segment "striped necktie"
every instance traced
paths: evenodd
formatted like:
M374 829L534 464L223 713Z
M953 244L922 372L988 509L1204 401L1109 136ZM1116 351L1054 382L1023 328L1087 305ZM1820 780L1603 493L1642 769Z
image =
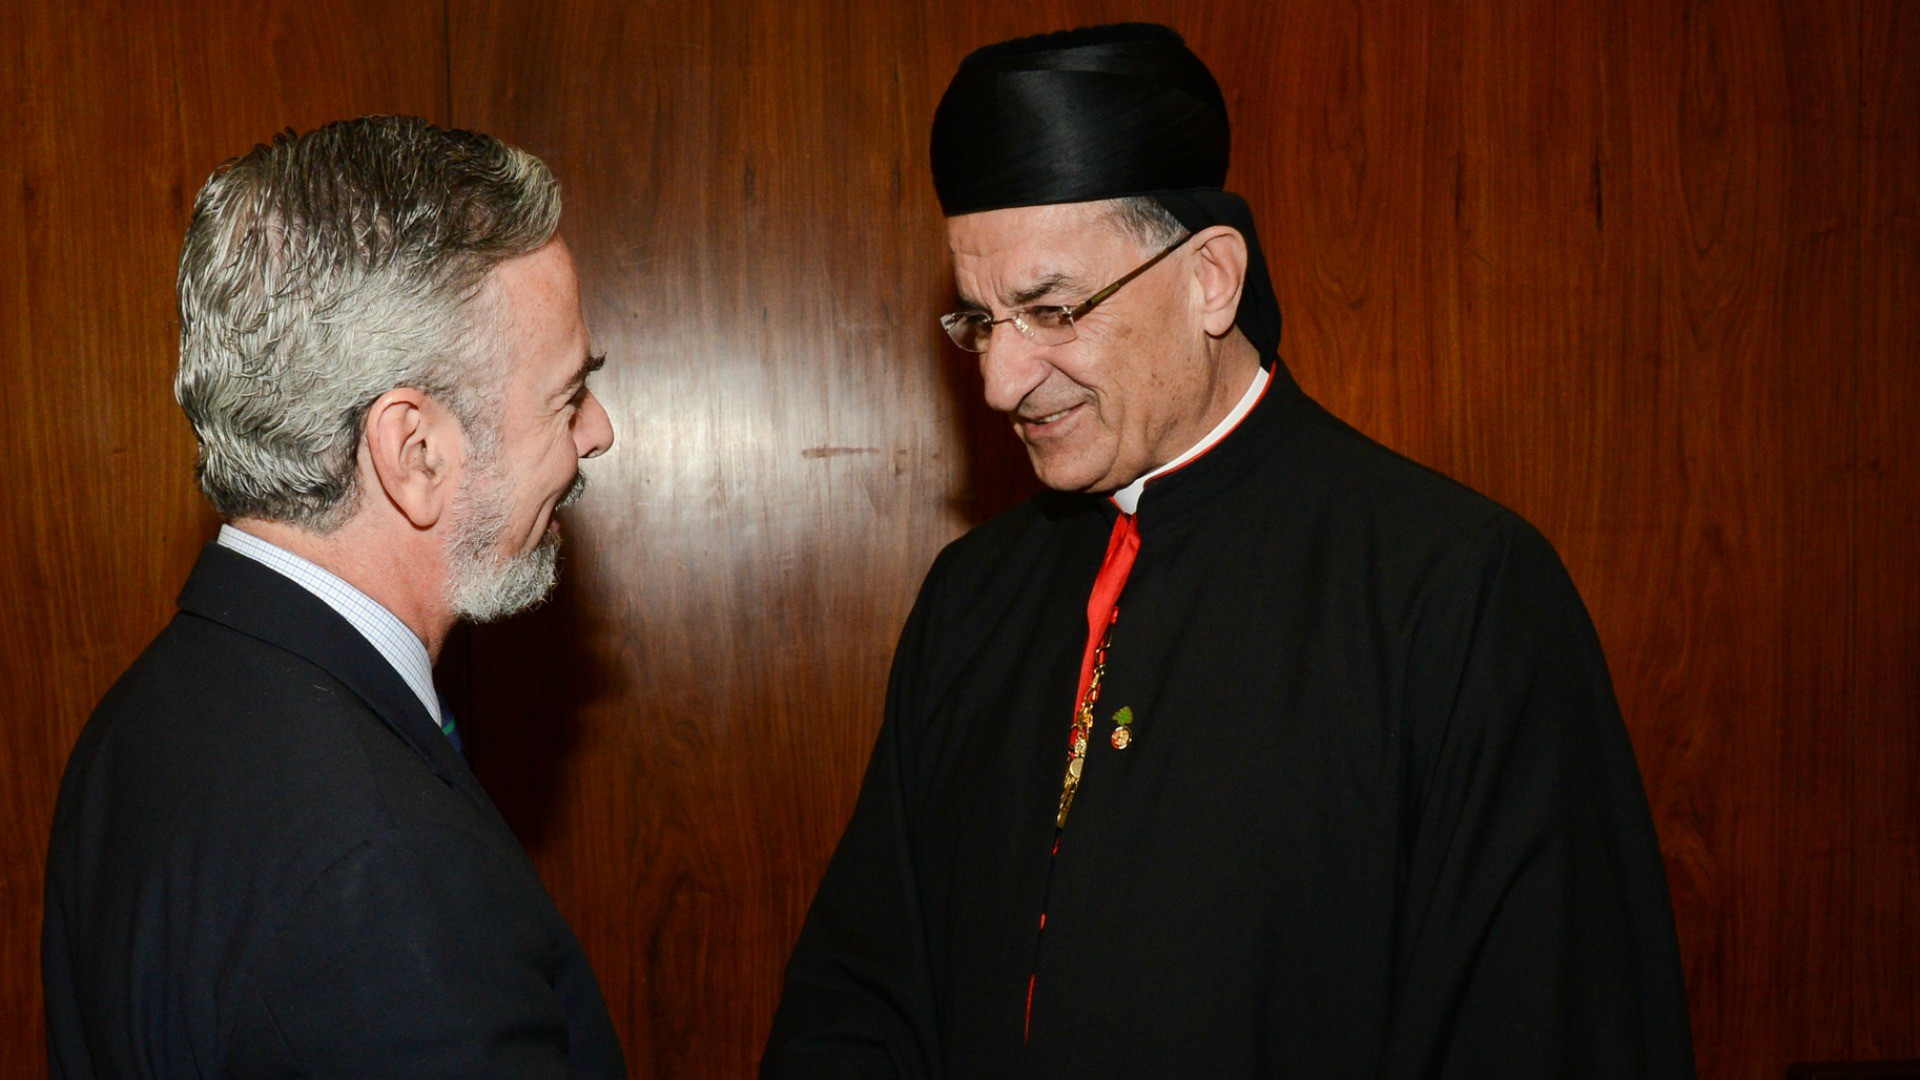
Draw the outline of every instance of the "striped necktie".
M464 747L448 701L445 696L436 690L440 711L440 728L457 753L464 757Z

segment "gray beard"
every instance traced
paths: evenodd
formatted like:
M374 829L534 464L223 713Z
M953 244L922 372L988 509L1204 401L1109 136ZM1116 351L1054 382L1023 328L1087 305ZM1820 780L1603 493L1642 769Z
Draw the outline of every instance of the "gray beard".
M502 554L499 543L511 511L498 479L490 469L469 473L455 499L456 525L449 552L449 603L456 617L479 623L490 622L537 606L556 586L560 536L550 530L533 549L516 555ZM577 499L587 483L584 473L579 473L557 506L567 506Z

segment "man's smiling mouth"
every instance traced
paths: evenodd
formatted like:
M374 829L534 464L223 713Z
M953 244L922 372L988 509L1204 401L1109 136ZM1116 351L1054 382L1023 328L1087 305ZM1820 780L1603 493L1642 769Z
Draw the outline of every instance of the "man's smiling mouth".
M1022 414L1017 418L1022 425L1033 427L1043 427L1054 423L1064 418L1085 403L1076 402L1058 410L1042 415Z

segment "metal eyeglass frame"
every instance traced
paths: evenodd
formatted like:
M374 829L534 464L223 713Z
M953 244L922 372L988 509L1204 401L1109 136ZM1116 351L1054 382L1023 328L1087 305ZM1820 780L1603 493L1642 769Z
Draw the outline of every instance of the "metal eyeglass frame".
M953 312L940 317L940 325L957 347L976 354L986 352L986 344L976 349L964 343L958 334L970 331L985 331L981 341L990 342L993 326L1010 322L1031 343L1046 346L1066 344L1077 338L1077 321L1126 285L1187 243L1194 234L1187 232L1138 266L1077 305L1037 305L1018 309L999 319L990 319L990 312L978 311ZM1058 312L1068 334L1059 340L1042 342L1036 338L1037 329L1030 322L1035 312Z

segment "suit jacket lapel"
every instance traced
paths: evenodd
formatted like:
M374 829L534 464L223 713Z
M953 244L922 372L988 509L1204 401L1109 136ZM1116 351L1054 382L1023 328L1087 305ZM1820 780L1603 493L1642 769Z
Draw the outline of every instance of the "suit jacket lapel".
M479 792L471 773L436 725L422 703L381 654L355 628L326 603L284 575L237 552L210 542L204 549L177 601L181 610L211 620L310 660L344 684L446 781L472 794Z

